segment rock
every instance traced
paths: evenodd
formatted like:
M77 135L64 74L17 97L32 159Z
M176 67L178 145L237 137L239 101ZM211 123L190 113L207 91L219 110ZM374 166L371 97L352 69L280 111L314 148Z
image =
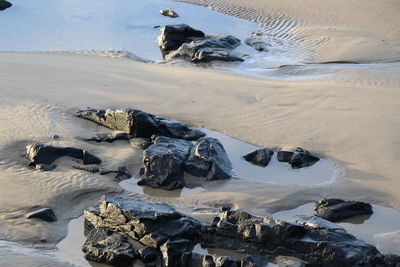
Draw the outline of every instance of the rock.
M267 43L261 38L253 37L251 37L245 40L245 44L246 44L252 47L256 50L261 52L263 51L267 51L269 50L271 46Z
M269 164L270 161L272 156L274 153L271 149L267 148L261 148L247 154L243 156L245 160L254 164L257 165L265 167Z
M68 156L73 158L82 159L84 164L100 164L101 160L95 156L84 150L72 147L61 147L49 145L41 144L36 144L32 145L26 146L27 150L26 155L30 161L29 166L35 166L39 164L51 166L50 165L57 159L63 156Z
M297 224L303 225L312 228L319 229L323 229L344 230L344 228L336 224L322 218L315 216L295 215L291 221L290 222Z
M58 166L54 164L49 165L45 164L36 164L35 169L42 171L51 171L53 170Z
M97 173L101 175L105 175L111 173L116 173L116 174L115 178L120 179L128 179L132 177L131 173L129 171L126 167L127 166L121 166L116 170L111 170L103 168L88 166L90 167L84 166L82 166L74 165L73 168L80 170L82 170L93 173Z
M183 253L192 251L194 244L190 240L184 239L180 239L176 240L169 240L163 244L160 248L161 254L162 252L163 261L163 265L166 266L179 266L179 264L177 264L181 259Z
M153 25L152 27L153 29L160 28L162 26L160 25Z
M158 39L159 46L164 56L165 55L174 50L178 49L183 43L192 41L199 38L204 38L204 33L189 26L185 24L178 24L176 25L168 25L163 28L160 35Z
M128 133L116 133L114 134L98 134L90 138L84 139L82 140L87 141L93 141L98 143L103 142L113 143L114 142L120 140L128 140L132 138Z
M243 266L248 267L248 265L241 265L241 264L240 260L235 259L231 257L226 256L204 255L192 252L186 252L184 253L183 253L179 261L178 260L179 264L178 266L190 266L209 267L213 266L212 267L216 266L221 267L238 267Z
M165 10L160 10L160 14L164 16L167 16L173 18L179 17L179 16L174 10L170 9L163 9Z
M229 35L227 36L207 36L202 39L194 40L188 43L184 43L176 50L169 53L165 57L165 59L170 60L179 58L187 60L196 63L205 62L209 62L217 60L222 61L244 61L240 54L232 50L240 45L241 41L235 37Z
M291 166L292 168L296 169L304 167L308 167L314 165L319 159L311 154L311 153L299 147L298 147L293 151L278 151L277 153L277 157L278 161L284 162L288 162Z
M140 170L140 176L138 181L138 185L146 185L155 188L162 188L170 190L184 187L183 172L183 163L188 158L190 150L192 146L191 142L181 139L176 139L160 136L155 139L154 144L144 151L143 158L144 167Z
M4 0L0 0L0 10L4 10L12 6L13 5L9 2Z
M241 262L241 266L250 267L267 267L269 262L268 262L266 258L260 255L254 254L253 255L249 255L243 258Z
M360 215L369 215L373 213L372 208L370 204L358 201L346 201L339 199L326 199L315 202L315 211L314 215L325 219L333 222L338 221L355 216Z
M30 213L26 215L26 218L29 219L35 218L50 222L57 221L56 217L52 209L50 208L43 208L36 211Z
M230 161L225 151L223 146L218 139L213 138L209 137L202 137L195 143L191 150L190 155L184 164L185 171L190 174L194 176L206 177L208 181L223 179L230 179L232 172L232 166Z
M178 138L190 140L196 140L206 134L197 129L191 128L186 125L179 122L158 117L149 113L134 109L100 109L86 108L88 109L81 110L77 112L76 116L85 119L96 122L97 123L108 128L121 131L134 137L149 138L154 135L163 135L174 138ZM127 136L123 135L123 139Z
M54 139L59 139L61 137L59 135L55 134L51 137Z

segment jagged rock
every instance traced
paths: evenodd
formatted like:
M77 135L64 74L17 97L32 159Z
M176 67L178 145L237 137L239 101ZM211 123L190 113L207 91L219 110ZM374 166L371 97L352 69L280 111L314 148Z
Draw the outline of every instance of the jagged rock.
M171 51L178 49L183 43L188 42L200 38L204 38L204 33L189 26L185 24L179 24L175 25L168 25L163 28L160 35L158 39L159 46L163 54L163 55L167 54Z
M50 222L57 221L57 219L52 209L50 208L43 208L36 211L30 213L26 215L26 218L29 219L35 218Z
M72 147L61 147L49 145L41 144L33 144L35 145L30 145L25 148L27 149L26 156L28 157L30 166L35 166L39 164L50 165L57 159L63 156L68 156L73 158L82 159L84 164L100 164L101 160L97 157L84 150Z
M13 5L9 2L4 0L0 0L0 10L4 10L12 6Z
M218 139L213 138L209 137L202 137L195 143L191 150L189 158L184 162L185 171L190 174L195 176L206 177L207 180L211 181L213 180L226 179L230 178L232 173L232 166L223 146Z
M129 171L126 166L121 166L116 170L111 170L99 167L93 166L95 167L89 166L90 167L84 166L82 166L74 165L73 168L80 170L82 170L93 173L97 173L101 175L105 175L111 173L116 173L116 174L115 178L120 179L128 179L132 177L131 173Z
M76 113L77 117L89 120L111 129L118 130L133 136L134 137L138 137L149 138L154 135L163 135L174 138L178 138L190 140L196 140L206 134L197 129L191 128L186 125L179 122L158 117L149 113L134 109L100 109L86 108L88 109L81 110Z
M90 138L82 139L85 141L93 141L98 143L103 142L113 143L114 142L120 140L128 140L132 138L128 133L116 133L112 134L98 134Z
M154 188L175 189L181 188L184 186L183 173L183 163L188 158L190 150L192 146L191 142L185 140L168 138L168 137L159 136L155 139L154 144L144 151L143 158L144 167L140 170L140 176L138 181L138 185L146 185Z
M346 201L339 199L326 199L315 202L315 216L318 216L333 222L342 220L351 217L359 215L369 215L373 213L372 208L370 204L358 201Z
M163 9L165 10L160 10L160 14L164 16L167 16L173 18L179 17L179 15L174 10L170 9Z
M256 50L261 52L262 51L267 51L269 50L271 46L263 40L264 39L253 37L251 37L245 40L245 44L246 44L252 47Z
M270 161L272 156L274 153L271 149L267 148L261 148L247 154L243 156L245 160L254 164L257 165L265 167L269 164Z
M178 239L176 240L169 240L163 244L160 248L163 258L163 265L166 266L179 266L179 262L181 259L183 253L192 251L194 245L193 242L187 239Z
M292 168L297 169L299 168L311 166L315 164L319 159L311 154L311 153L299 147L298 147L293 151L278 151L277 153L277 157L278 161L285 162L289 163L290 164Z
M205 62L209 62L217 60L222 61L244 61L242 57L239 53L233 51L233 49L240 45L241 41L235 37L230 35L226 36L206 36L205 38L191 41L187 43L183 43L178 49L169 53L165 57L165 59L170 60L179 58L187 60L196 63Z

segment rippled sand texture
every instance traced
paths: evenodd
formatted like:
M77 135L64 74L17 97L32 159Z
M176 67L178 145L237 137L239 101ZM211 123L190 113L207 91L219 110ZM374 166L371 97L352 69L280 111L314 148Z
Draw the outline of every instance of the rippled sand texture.
M296 57L307 63L336 62L355 62L359 63L380 62L394 62L400 60L400 19L399 15L400 5L397 0L371 1L343 0L337 1L321 0L302 0L298 1L282 0L259 1L236 0L183 0L187 2L207 6L219 12L253 21L262 25L265 39L275 47L281 47L283 52Z

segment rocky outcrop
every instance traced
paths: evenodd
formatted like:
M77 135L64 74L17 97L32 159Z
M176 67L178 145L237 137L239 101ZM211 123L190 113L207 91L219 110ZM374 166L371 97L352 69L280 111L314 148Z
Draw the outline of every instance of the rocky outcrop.
M178 13L171 9L163 9L165 10L160 10L160 13L161 15L173 18L175 18L179 17Z
M205 35L202 31L196 30L185 24L179 24L177 25L167 25L162 31L158 39L160 48L163 55L166 60L181 59L187 60L195 63L216 61L214 60L223 61L243 61L242 55L232 50L239 46L241 42L239 39L230 35L226 36L220 35Z
M247 161L259 166L266 167L269 163L274 153L271 149L267 148L261 148L247 154L242 157Z
M154 143L145 150L143 156L144 167L140 170L140 176L138 182L139 185L146 185L154 188L173 189L182 188L184 185L183 174L183 163L188 158L192 145L192 143L188 141L180 139L174 139L162 136L160 136L155 138Z
M213 138L209 137L202 137L195 143L191 150L190 155L184 164L185 170L188 173L194 176L205 177L208 181L223 179L229 179L232 174L232 166L223 146L218 139Z
M4 10L11 7L12 5L11 3L5 0L0 0L0 11L3 10Z
M57 159L63 156L67 156L78 159L82 159L84 164L100 164L101 160L97 157L90 153L84 150L78 148L70 147L63 147L41 144L33 144L35 145L30 145L26 147L27 151L26 150L26 155L29 160L29 166L36 166L41 163L43 170L46 170L47 168L52 169L52 163Z
M339 199L326 199L315 202L315 216L318 216L333 222L338 221L355 216L360 215L369 215L373 213L371 205L367 203L358 201L347 201Z
M87 141L93 141L99 143L103 142L112 143L116 141L123 140L128 140L132 138L132 136L127 133L114 133L110 134L98 134L90 138L86 138L82 140Z
M286 162L290 164L292 168L296 169L304 167L308 167L314 165L318 160L319 162L319 158L313 155L309 152L299 147L298 147L293 151L282 151L282 150L277 152L277 157L278 161L285 162Z
M76 114L77 117L89 120L111 129L121 131L135 137L149 138L154 135L163 135L174 138L178 138L190 140L195 140L205 135L204 133L197 129L191 128L186 125L176 121L168 120L140 110L127 108L125 109L100 109L88 108L78 111Z
M29 219L35 218L50 222L57 221L57 219L52 209L50 208L43 208L38 210L37 210L26 215L26 218Z

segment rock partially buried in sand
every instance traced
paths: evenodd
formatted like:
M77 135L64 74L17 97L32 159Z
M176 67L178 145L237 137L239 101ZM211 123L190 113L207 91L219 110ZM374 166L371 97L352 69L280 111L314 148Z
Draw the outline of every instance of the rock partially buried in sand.
M252 37L245 40L245 44L250 46L254 48L256 50L260 52L267 51L270 49L270 45L263 40L263 39L255 37Z
M183 164L188 157L192 146L191 142L185 140L168 138L168 137L159 136L155 138L154 144L150 146L144 151L143 158L144 166L140 172L140 176L138 181L138 185L146 185L155 188L161 188L170 190L184 187L183 172Z
M86 151L78 148L70 147L63 147L41 144L36 144L27 146L26 156L27 156L30 162L29 165L32 166L36 166L40 164L51 166L54 161L59 158L63 156L68 156L73 158L82 159L84 164L100 164L101 160L97 157Z
M112 143L116 141L123 140L128 140L132 138L132 136L127 133L114 133L112 134L98 134L90 138L82 139L85 141L93 141L98 143L105 142Z
M100 109L88 108L78 111L76 114L77 117L89 120L114 130L118 130L133 136L134 137L138 137L149 138L154 135L163 135L174 138L178 138L190 140L196 140L206 134L197 129L191 128L184 124L179 122L158 117L152 114L144 112L140 110L128 108L120 109Z
M371 205L367 203L358 201L347 201L339 199L326 199L315 202L315 215L325 219L333 222L338 221L355 216L360 215L369 215L373 213Z
M230 35L226 36L220 35L211 35L205 36L203 32L196 30L185 24L179 24L177 25L167 25L162 31L158 39L160 48L165 59L168 60L178 59L178 58L190 61L196 63L205 62L209 62L217 60L222 61L243 61L242 55L232 50L240 45L241 41L237 38Z
M232 166L223 146L218 139L213 138L209 137L202 137L196 142L191 150L189 158L184 163L186 172L194 176L206 177L206 179L210 181L224 179L229 179L232 175Z
M4 10L11 7L13 5L9 2L4 0L0 0L0 11L3 10Z
M269 163L271 159L271 158L274 153L271 149L267 148L261 148L247 154L242 157L247 161L259 166L266 167Z
M57 221L56 217L52 209L50 208L43 208L36 211L30 213L26 215L26 218L29 219L35 218L50 222Z
M319 159L306 150L303 149L299 147L298 147L293 151L278 151L277 153L277 157L278 161L282 162L286 162L290 164L292 168L296 169L304 167L308 167L314 165Z
M126 179L128 179L132 177L131 173L129 171L126 166L119 166L117 170L113 170L107 169L101 167L83 166L74 165L72 167L79 170L83 170L92 173L97 173L101 175L105 175L110 173L114 173L116 174L115 178L119 180Z
M171 9L163 9L165 10L160 10L160 14L164 16L169 16L167 17L175 18L179 17L178 13Z

